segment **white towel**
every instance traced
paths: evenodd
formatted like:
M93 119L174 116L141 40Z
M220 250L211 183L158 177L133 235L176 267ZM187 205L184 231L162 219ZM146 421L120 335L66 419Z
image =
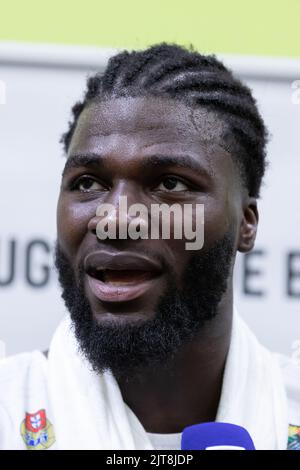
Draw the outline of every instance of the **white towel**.
M287 397L282 372L279 365L278 356L272 353L262 346L246 324L235 311L233 318L232 336L226 363L220 400L216 420L220 422L226 422L243 426L249 433L257 450L283 450L287 449L288 431Z
M118 385L113 375L109 372L99 375L92 370L89 364L78 351L78 346L71 329L69 315L57 327L49 349L48 392L56 441L53 449L154 449L144 428L132 411L124 402ZM282 375L276 356L260 345L245 323L235 311L233 318L233 326L230 347L226 363L222 389L216 420L240 425L247 429L253 439L256 449L286 449L288 434L287 401Z
M108 371L101 375L94 372L89 364L78 351L78 346L71 329L68 315L61 323L55 333L51 343L48 356L49 366L49 374L48 378L50 399L54 429L56 439L55 448L60 449L88 449L93 450L102 449L106 450L117 449L153 449L151 444L143 427L132 411L124 402L118 385L113 375Z

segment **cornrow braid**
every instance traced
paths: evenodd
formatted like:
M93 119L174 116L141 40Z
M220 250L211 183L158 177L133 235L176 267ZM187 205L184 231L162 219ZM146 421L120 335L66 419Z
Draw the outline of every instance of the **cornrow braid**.
M266 150L267 132L250 89L242 83L213 55L203 55L195 51L177 45L162 43L151 47L143 51L125 51L111 57L103 74L98 73L88 79L86 89L83 100L75 104L72 109L72 119L69 123L69 129L61 138L65 151L68 151L80 114L89 102L95 99L100 100L122 97L140 97L153 96L178 100L192 107L201 107L214 111L224 124L224 145L234 158L240 171L241 176L250 196L259 197L260 189L266 166Z

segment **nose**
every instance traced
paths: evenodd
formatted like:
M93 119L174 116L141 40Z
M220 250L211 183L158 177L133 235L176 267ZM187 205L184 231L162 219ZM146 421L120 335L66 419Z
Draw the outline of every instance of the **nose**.
M118 188L110 193L106 199L97 206L96 213L88 222L88 230L101 239L111 238L114 239L141 238L137 235L141 233L145 234L148 230L148 224L149 218L147 206L141 202L142 198L140 192L125 184L120 184Z

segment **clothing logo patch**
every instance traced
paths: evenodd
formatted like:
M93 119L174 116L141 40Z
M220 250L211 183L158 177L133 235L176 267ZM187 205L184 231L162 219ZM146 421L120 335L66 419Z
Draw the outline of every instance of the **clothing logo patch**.
M53 427L49 420L47 419L45 410L41 409L35 413L26 413L25 419L21 422L21 434L24 441L28 450L41 450L48 449L55 441L55 437Z
M290 423L289 427L288 436L288 445L287 450L300 450L300 426L292 425Z

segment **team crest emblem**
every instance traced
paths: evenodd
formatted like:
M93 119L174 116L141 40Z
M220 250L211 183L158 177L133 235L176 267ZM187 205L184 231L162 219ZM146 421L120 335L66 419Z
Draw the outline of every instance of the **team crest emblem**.
M53 427L49 420L47 419L45 410L42 409L35 413L27 413L25 418L21 424L21 434L24 441L28 450L42 450L47 449L55 442L55 438L54 434Z
M288 445L287 450L300 450L300 426L293 425L289 425L288 440Z

